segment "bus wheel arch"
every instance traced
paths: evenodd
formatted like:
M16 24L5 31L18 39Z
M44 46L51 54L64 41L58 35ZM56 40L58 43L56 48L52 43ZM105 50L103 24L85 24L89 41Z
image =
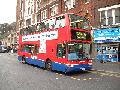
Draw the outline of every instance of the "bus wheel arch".
M48 58L47 57L45 64L45 69L49 71L53 70L52 69L52 61Z

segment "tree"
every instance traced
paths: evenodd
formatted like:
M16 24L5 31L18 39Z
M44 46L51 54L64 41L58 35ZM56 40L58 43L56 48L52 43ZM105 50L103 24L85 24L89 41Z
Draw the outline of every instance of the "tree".
M12 22L14 23L8 24L9 23L0 24L0 39L2 39L6 37L11 33L9 32L15 32L16 30L16 22Z

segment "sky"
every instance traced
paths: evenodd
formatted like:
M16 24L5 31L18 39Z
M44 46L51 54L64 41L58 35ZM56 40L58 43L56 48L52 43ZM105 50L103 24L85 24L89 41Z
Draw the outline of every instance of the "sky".
M0 24L6 23L10 23L9 24L16 21L16 7L17 3L16 5L17 0L0 0Z

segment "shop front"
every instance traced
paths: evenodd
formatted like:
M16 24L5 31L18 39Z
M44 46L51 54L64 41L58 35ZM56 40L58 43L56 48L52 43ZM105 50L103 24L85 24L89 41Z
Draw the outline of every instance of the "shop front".
M120 60L120 28L106 28L104 29L98 29L94 30L93 34L94 36L93 35L94 39L94 42L96 46L96 52L97 50L96 58L98 61L103 62L103 61L106 62L119 62Z

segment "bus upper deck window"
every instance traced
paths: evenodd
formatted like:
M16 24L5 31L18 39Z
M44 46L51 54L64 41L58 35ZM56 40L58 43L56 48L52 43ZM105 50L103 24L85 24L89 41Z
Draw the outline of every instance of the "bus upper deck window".
M50 19L49 22L49 29L53 29L55 26L55 19L53 18L54 19Z
M24 28L20 30L20 35L24 35L25 29Z
M58 16L60 17L56 17L56 23L55 28L61 28L65 26L65 16Z
M89 21L84 17L73 14L71 14L69 15L70 21L70 26L74 28L78 28L86 30L90 29L89 28Z
M29 34L31 34L35 32L35 27L33 26L28 27L29 31L28 29Z
M37 30L37 31L42 32L45 27L45 23L43 22L42 22L38 25Z

